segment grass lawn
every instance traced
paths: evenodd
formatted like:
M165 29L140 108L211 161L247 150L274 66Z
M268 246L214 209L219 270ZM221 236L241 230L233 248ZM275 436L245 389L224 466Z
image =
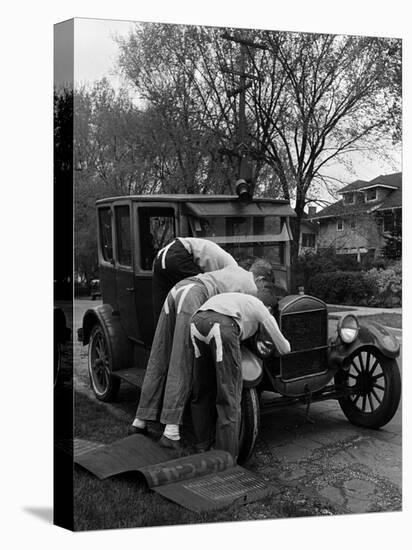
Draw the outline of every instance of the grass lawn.
M361 316L358 316L359 318L376 322L388 327L402 329L402 315L395 313L381 313L381 314Z

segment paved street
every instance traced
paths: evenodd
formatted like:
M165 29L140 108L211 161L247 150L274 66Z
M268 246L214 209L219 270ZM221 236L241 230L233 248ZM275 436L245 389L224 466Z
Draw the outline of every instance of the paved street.
M358 428L347 422L336 401L328 401L312 405L307 419L305 406L291 406L262 417L260 435L255 453L248 465L286 492L296 496L296 487L303 500L309 494L318 501L321 509L323 505L333 508L335 513L355 513L385 510L392 511L401 509L401 464L402 450L401 446L402 426L401 406L389 424L377 431ZM137 393L135 389L124 384L121 390L121 401L108 405L100 405L126 425L135 412ZM75 377L77 390L89 393L87 370L87 349L75 341ZM74 323L74 335L81 324L81 319L86 309L100 303L82 299L75 302ZM331 322L330 331L336 327L336 320Z

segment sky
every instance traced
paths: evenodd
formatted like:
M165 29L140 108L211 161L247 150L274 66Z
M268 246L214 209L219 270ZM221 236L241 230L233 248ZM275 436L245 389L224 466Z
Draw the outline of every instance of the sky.
M114 70L118 53L118 48L114 38L118 36L126 37L133 27L133 22L113 20L89 19L75 19L75 34L74 55L75 65L74 69L75 79L76 83L87 83L107 76L113 87L117 88L121 85L121 80Z
M126 37L133 28L134 21L94 19L85 19L77 18L75 22L74 61L74 77L77 84L88 84L100 79L106 77L115 89L126 83L116 72L115 68L118 51L118 47L114 39L117 36ZM353 168L350 172L340 163L331 164L325 171L327 175L342 181L342 185L350 183L357 179L368 181L382 174L388 174L402 170L402 163L400 146L395 148L388 141L388 149L393 159L393 162L385 162L378 158L372 159L367 159L359 153L350 154ZM322 198L333 202L337 198L325 193Z

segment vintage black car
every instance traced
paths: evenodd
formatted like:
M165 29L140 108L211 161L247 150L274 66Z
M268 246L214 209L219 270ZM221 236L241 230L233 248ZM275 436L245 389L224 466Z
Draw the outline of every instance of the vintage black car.
M302 294L290 294L290 252L291 234L289 220L295 214L287 201L270 199L241 200L238 196L180 195L153 195L109 198L97 201L99 268L103 304L87 310L78 337L88 348L88 368L93 391L100 401L114 400L122 380L141 386L154 332L152 313L151 266L156 253L176 236L196 236L215 241L233 255L241 265L247 268L257 258L264 258L272 263L282 298L275 316L284 335L291 343L291 353L280 358L263 342L256 339L248 343L260 360L256 373L249 379L246 365L242 398L242 415L239 462L245 462L252 453L258 433L260 414L294 402L308 403L328 399L337 399L345 415L352 423L369 428L378 428L390 421L398 407L401 390L400 374L396 359L399 354L399 343L391 333L376 323L359 322L351 313L339 322L336 332L329 334L328 310L325 303L314 297ZM268 401L266 389L277 396Z

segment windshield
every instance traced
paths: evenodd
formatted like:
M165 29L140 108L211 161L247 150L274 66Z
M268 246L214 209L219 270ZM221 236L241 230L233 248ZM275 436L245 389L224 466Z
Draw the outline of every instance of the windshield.
M259 258L265 259L275 266L285 266L285 242L291 239L283 216L252 216L236 217L212 216L207 218L191 218L190 223L193 235L197 237L209 238L220 245L232 255L242 267L249 268L253 261Z

